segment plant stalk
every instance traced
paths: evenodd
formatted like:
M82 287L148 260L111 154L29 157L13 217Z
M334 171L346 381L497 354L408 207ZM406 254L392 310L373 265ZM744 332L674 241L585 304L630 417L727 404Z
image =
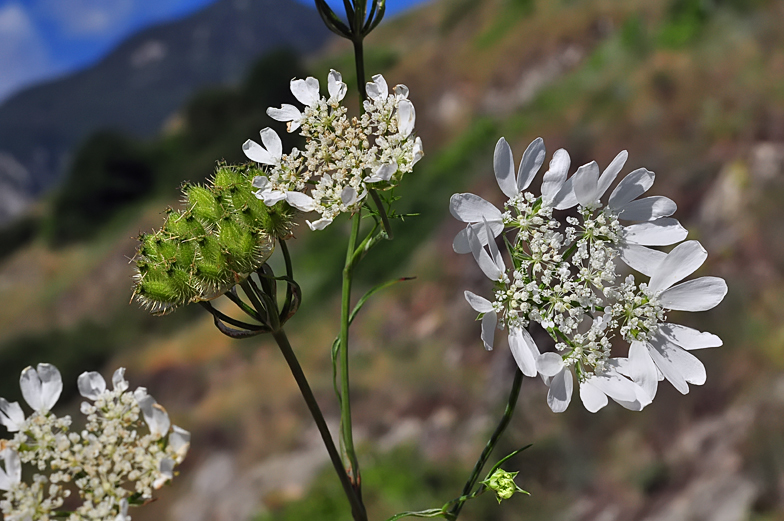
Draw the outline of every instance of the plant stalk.
M341 435L347 459L347 472L361 501L361 481L359 467L354 447L352 425L350 401L349 370L349 359L348 355L351 302L351 290L353 278L354 261L354 255L361 224L361 209L352 216L352 228L347 248L346 262L343 270L341 312L340 350L339 357L341 384Z
M330 459L340 480L346 495L351 505L352 515L355 521L367 521L365 510L357 491L353 487L350 479L343 466L340 455L335 446L326 422L294 352L282 327L272 333L298 385L302 395L316 424L323 441L329 454Z
M462 491L461 498L469 496L479 479L482 470L501 436L508 426L513 415L520 392L524 374L517 368L511 391L502 417L494 432L488 441ZM445 517L451 521L456 520L465 502L466 501L459 501L447 512Z

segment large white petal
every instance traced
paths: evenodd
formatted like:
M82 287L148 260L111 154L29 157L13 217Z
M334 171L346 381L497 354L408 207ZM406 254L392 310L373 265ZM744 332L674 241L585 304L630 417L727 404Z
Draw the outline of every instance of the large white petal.
M727 292L726 282L722 278L706 276L679 284L663 292L659 297L660 304L666 309L684 311L706 311L718 305L723 299Z
M465 289L464 294L465 299L474 310L480 313L487 313L493 311L492 303L488 300Z
M494 259L488 253L483 246L473 228L467 227L467 232L469 244L473 255L478 265L483 272L490 280L497 281L502 278L503 273ZM483 229L480 234L484 232Z
M485 348L489 351L493 349L494 340L494 336L497 324L497 316L496 312L492 311L484 315L481 322L481 338L484 344Z
M564 369L564 365L562 357L558 354L554 352L548 352L546 353L542 353L537 359L536 364L538 372L547 377L552 377L558 374Z
M106 383L103 377L98 372L84 372L78 377L77 384L79 392L82 396L91 400L96 400L100 395L106 391Z
M323 218L312 222L306 220L306 223L312 231L322 230L326 228L326 227L333 222L333 219L327 218Z
M483 220L483 224L482 233L484 233L490 253L490 255L499 270L505 271L505 264L503 260L502 255L495 241L495 237L491 228L486 220Z
M670 218L661 218L657 220L635 224L624 227L624 239L630 243L651 246L664 246L674 244L681 241L687 237L688 232L677 220Z
M299 119L302 117L302 113L296 106L289 104L282 104L281 108L269 107L266 112L268 116L278 121L286 122Z
M388 86L382 75L378 74L372 77L372 82L368 82L366 87L367 96L373 100L382 100L388 98Z
M637 341L633 341L629 350L627 369L629 377L641 387L651 401L656 395L659 380L656 367L649 353L648 347L645 343Z
M626 163L628 156L628 152L624 150L619 153L602 173L598 181L598 198L601 198L617 176L620 171Z
M462 254L471 253L471 248L468 239L467 229L470 227L479 239L483 246L486 245L487 237L481 230L484 225L482 222L469 224L466 229L461 230L456 236L453 242L453 250L457 253ZM502 221L486 221L493 233L494 237L496 237L503 231L504 226Z
M302 118L302 114L298 108L290 104L282 104L281 108L269 107L266 112L268 116L275 120L284 122L297 121Z
M252 186L264 192L271 184L269 180L266 176L255 176L252 181Z
M518 192L522 192L529 187L544 161L546 153L545 145L542 138L540 136L530 143L523 155L518 171L517 182L517 186Z
M631 402L635 400L636 396L634 390L634 382L623 377L612 371L608 371L604 373L595 375L589 379L592 385L611 398L616 401Z
M721 339L717 336L708 332L701 332L695 329L683 325L668 323L664 323L659 326L658 333L671 342L687 350L694 350L706 348L720 347L724 344Z
M450 213L457 219L467 223L480 223L484 220L490 221L502 221L502 212L492 204L477 195L469 193L458 193L452 195L450 199Z
M397 111L398 125L398 131L403 137L407 137L414 131L416 116L414 105L408 100L404 99L399 102Z
M172 428L173 432L168 436L169 445L177 455L179 459L183 458L186 454L190 446L190 442L191 436L190 432L173 424Z
M565 149L558 149L554 154L550 162L548 171L544 174L541 190L544 205L551 205L566 180L571 159L568 153Z
M553 412L558 413L564 412L567 409L570 402L573 390L573 378L571 372L568 368L564 367L559 373L553 376L549 384L549 389L547 399L548 404Z
M518 327L514 327L509 329L509 334L508 338L510 349L517 364L524 375L531 377L535 377L537 373L537 365L536 360L539 354L538 349L529 332L523 328Z
M412 166L418 162L424 155L423 147L421 138L418 135L414 142L413 153Z
M382 165L377 169L373 175L365 178L364 181L367 183L372 183L382 181L389 181L392 177L397 171L398 167L396 163L387 163Z
M246 156L253 161L268 165L274 165L279 162L279 158L277 159L268 151L263 147L257 143L251 140L247 140L242 146L243 151Z
M510 145L502 136L497 143L494 152L494 159L493 163L495 176L498 184L503 193L509 198L515 197L518 193L517 185L515 177L513 154Z
M0 456L5 462L5 471L0 467L0 490L8 491L16 484L20 483L21 479L21 462L17 453L11 449L7 448L0 452Z
M649 343L645 343L648 347L651 357L658 369L662 374L677 390L683 394L687 394L689 391L688 385L681 374L676 362L669 354L666 356L658 349Z
M706 372L703 364L699 359L687 351L669 342L659 335L654 335L647 343L654 348L650 352L656 363L659 368L669 381L673 371L686 382L696 385L701 385L705 383L706 379ZM664 365L668 367L669 375L656 358L657 354L660 359L665 361ZM685 392L679 388L684 395L688 390L687 386Z
M304 212L309 212L315 210L315 200L306 194L294 191L288 191L285 195L287 203L297 209Z
M397 84L393 89L395 96L398 100L407 99L409 95L409 89L406 85L402 84Z
M589 412L594 413L606 406L608 403L607 395L591 384L592 379L589 379L579 384L580 397L584 406Z
M143 414L144 419L148 426L152 435L162 437L169 431L170 423L169 417L164 408L157 403L153 397L146 393L146 390L139 392L143 388L139 388L134 394L137 402Z
M281 158L283 149L281 139L275 131L268 127L266 127L260 131L260 136L263 144L267 151L277 163Z
M125 368L120 366L113 374L112 381L114 390L117 391L123 392L127 390L129 386L128 382L125 379Z
M648 286L650 293L655 295L672 286L690 275L700 267L708 257L707 252L698 241L692 240L681 243L671 250L662 261L651 277Z
M23 370L20 377L20 386L23 397L30 407L39 412L42 408L41 394L42 396L42 384L36 370L32 367L29 366Z
M594 160L590 163L580 166L572 178L574 192L578 202L584 207L594 207L598 199L598 180L600 173L598 165Z
M633 221L649 221L663 217L671 216L677 209L676 203L672 200L663 196L652 196L632 201L619 209L618 218Z
M260 197L258 192L255 194L257 198L261 198L264 202L268 206L272 206L286 199L286 193L282 191L274 190L269 190L271 191L261 192Z
M632 201L647 191L653 184L655 177L654 173L644 168L640 168L632 172L623 178L611 194L609 200L608 204L611 209L616 210Z
M20 379L20 385L24 399L32 408L40 413L45 413L51 410L59 397L62 390L62 381L60 373L55 367L50 364L43 363L37 365L37 370L31 367L26 368L22 373Z
M292 79L290 83L290 88L296 99L306 106L313 106L318 103L320 97L319 90L319 83L317 79L313 77L309 77L304 80L300 79Z
M656 270L667 254L661 251L645 247L640 245L623 243L619 249L619 256L629 267L641 273L650 277Z
M0 421L6 428L10 432L18 432L23 426L25 420L24 413L17 401L10 403L3 398L0 398Z
M337 71L331 69L328 78L328 91L332 100L340 101L346 96L347 86L342 80L342 75Z
M569 209L577 205L578 202L574 190L573 182L574 180L574 176L572 176L566 179L558 192L553 199L552 204L553 207L558 210L562 210Z

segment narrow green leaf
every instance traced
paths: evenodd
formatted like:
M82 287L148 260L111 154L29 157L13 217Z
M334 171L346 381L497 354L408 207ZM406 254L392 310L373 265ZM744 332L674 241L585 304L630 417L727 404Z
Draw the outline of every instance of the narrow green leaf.
M352 32L350 28L346 26L332 10L326 2L325 0L315 0L317 10L326 26L333 32L340 36L348 39L352 39Z

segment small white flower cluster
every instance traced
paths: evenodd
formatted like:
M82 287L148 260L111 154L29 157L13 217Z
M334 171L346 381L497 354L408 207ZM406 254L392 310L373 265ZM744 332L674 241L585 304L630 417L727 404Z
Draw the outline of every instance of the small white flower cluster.
M726 283L718 277L703 277L677 285L701 266L708 254L697 241L685 241L687 231L671 216L677 208L673 201L661 195L639 199L652 185L655 174L643 168L631 172L618 183L605 205L601 200L625 164L628 154L622 151L603 172L594 161L582 166L569 178L570 157L564 149L556 151L542 180L541 197L526 191L545 160L545 146L540 137L528 146L515 176L512 150L502 137L493 154L496 179L507 200L502 211L474 194L454 194L450 202L450 213L468 225L454 240L453 247L457 253L472 253L483 273L495 283L493 302L466 290L465 297L482 319L482 339L487 349L492 349L495 329L508 327L510 348L522 372L528 376L540 375L549 387L548 402L555 413L567 409L573 390L573 371L578 381L582 402L592 413L607 405L609 397L628 409L640 410L653 400L659 380L668 379L681 393L688 393L688 383L699 385L705 382L704 366L688 350L721 346L721 340L714 335L666 322L666 310L701 311L716 307L727 293ZM541 353L526 329L532 321L541 325L554 340L555 352ZM637 283L633 274L623 278L617 273L617 259L650 278L648 283ZM611 357L613 337L629 343L628 357ZM502 234L513 266L508 269L495 239ZM554 212L575 209L561 222L554 217ZM668 254L651 247L678 244Z
M368 188L387 189L395 186L423 155L421 138L414 136L415 109L408 97L408 87L397 85L391 94L383 77L377 74L366 88L368 99L364 104L365 113L359 118L349 118L345 107L341 105L347 89L340 73L333 70L328 75L328 97L322 97L318 80L312 77L291 80L291 92L305 106L303 112L293 105L285 104L280 108L269 108L267 114L275 120L287 122L288 133L299 129L306 142L303 152L295 148L288 154L283 154L282 143L276 132L269 127L260 131L262 145L248 139L242 146L247 158L267 166L267 176L256 176L253 182L256 196L270 206L284 200L290 205L304 212L318 212L320 219L307 223L312 230L323 229L340 213L357 211L366 195Z
M172 426L165 410L142 388L129 392L122 367L113 374L113 390L108 390L103 377L95 372L84 372L78 379L78 388L81 395L92 402L82 402L81 411L88 419L81 433L70 432L71 420L68 416L59 418L50 412L63 390L60 372L51 364L39 364L36 368L28 367L21 373L20 384L23 397L34 412L26 419L20 404L0 398L0 422L15 436L10 440L0 440L0 456L6 467L0 467L0 489L5 492L0 508L7 521L47 521L56 517L70 520L130 521L128 504L140 504L152 497L152 491L159 488L173 478L175 465L181 463L189 449L190 433L176 426ZM60 510L74 488L78 490L82 502L72 513ZM33 468L46 474L34 474L30 486L22 480L22 463L30 464ZM147 434L142 433L142 416L149 430Z

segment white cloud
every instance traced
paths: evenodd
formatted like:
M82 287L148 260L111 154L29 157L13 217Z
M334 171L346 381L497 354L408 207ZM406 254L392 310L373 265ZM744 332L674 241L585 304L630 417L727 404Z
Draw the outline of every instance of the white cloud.
M46 43L37 30L30 17L23 7L19 3L13 2L0 7L0 72L0 100L4 99L8 94L22 86L52 73L53 69Z

